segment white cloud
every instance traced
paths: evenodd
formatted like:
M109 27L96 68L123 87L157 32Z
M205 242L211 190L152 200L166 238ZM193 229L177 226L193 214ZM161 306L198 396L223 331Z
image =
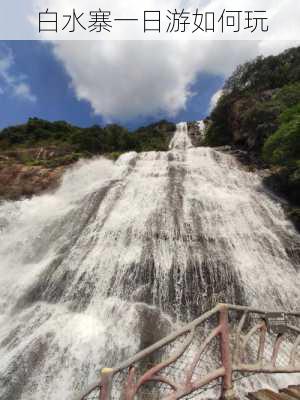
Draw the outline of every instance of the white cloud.
M14 86L14 92L17 97L23 98L28 100L29 101L34 102L37 100L35 95L32 94L31 89L28 83L22 82L18 83L17 82Z
M193 45L189 43L178 42L136 42L132 41L124 42L117 42L92 42L88 44L83 42L55 42L55 53L65 66L68 73L72 79L72 84L79 99L84 99L90 102L95 112L109 119L117 117L126 119L140 115L150 115L162 111L172 115L176 114L180 109L184 108L188 99L191 94L190 87L196 77L199 70L199 55L192 50Z
M289 46L288 43L279 44L281 38L275 37L273 42L251 41L130 41L57 41L53 42L54 53L64 66L69 76L77 98L87 100L91 105L95 113L101 115L108 120L121 119L128 119L139 116L156 115L162 112L169 115L175 115L181 110L185 108L188 100L193 94L191 88L199 73L204 72L221 75L227 77L237 65L251 59L260 54L271 54ZM200 2L195 0L165 0L162 7L161 0L148 0L144 2L137 0L130 0L130 10L134 10L134 14L139 15L146 9L150 10L182 8L195 9L199 6L223 10L225 0L204 0ZM82 0L52 0L51 7L54 10L82 9ZM116 9L121 16L128 17L128 2L116 0L112 4L111 0L103 0L102 9ZM279 18L282 12L293 12L294 0L286 0L284 6L273 0L275 18ZM32 0L38 10L47 9L47 0ZM94 9L95 0L86 0L84 4L85 10ZM251 10L251 0L244 0L242 8ZM133 26L127 23L125 32ZM235 5L240 2L235 0Z
M286 49L290 47L295 47L300 45L300 41L289 41L279 40L277 41L263 41L259 43L259 53L265 55L265 56L272 55L276 55L280 53Z
M22 74L17 74L12 72L12 68L15 63L12 50L5 46L0 47L0 81L2 85L0 88L0 95L11 94L18 98L33 102L37 100L36 96L32 92L31 87L27 81L27 77Z
M277 53L277 42L270 42L266 44L262 42L244 41L225 42L171 41L132 41L84 42L56 41L54 45L54 52L65 67L68 74L71 78L72 85L78 98L86 100L90 103L95 113L101 115L108 120L121 119L125 120L140 115L156 115L161 111L169 115L174 115L186 107L187 101L191 95L191 87L200 72L206 72L228 76L237 65L264 53L271 54L273 49ZM289 47L289 43L284 43L284 48Z
M209 106L209 111L212 111L215 107L217 104L223 93L223 89L219 90L215 93L214 94L211 98Z

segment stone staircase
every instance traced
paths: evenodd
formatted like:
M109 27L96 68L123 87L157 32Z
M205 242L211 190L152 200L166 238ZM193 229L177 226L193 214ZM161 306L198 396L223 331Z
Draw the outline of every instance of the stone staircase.
M300 400L300 385L298 386L292 385L294 386L288 386L288 388L282 389L277 393L271 390L267 389L260 390L256 392L252 393L249 393L248 396L249 400Z

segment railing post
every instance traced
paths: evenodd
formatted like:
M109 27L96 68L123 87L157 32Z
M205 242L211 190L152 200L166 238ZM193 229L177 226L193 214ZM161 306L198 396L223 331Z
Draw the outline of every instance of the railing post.
M220 306L219 317L219 323L221 328L220 335L220 346L222 366L224 367L225 371L223 378L221 400L235 400L236 396L233 384L232 377L233 370L232 369L232 358L230 348L230 329L228 319L228 307L225 303Z
M111 389L113 373L113 369L109 368L103 368L101 371L101 380L100 391L99 400L110 400L111 396Z
M137 388L135 384L135 370L134 366L130 366L129 369L128 376L126 384L124 388L124 392L122 398L124 400L130 400L134 398L136 391Z

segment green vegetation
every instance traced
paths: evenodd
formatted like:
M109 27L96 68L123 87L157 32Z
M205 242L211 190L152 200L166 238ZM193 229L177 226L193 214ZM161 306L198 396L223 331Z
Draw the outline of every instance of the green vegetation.
M263 146L263 156L265 160L274 165L278 165L282 167L279 171L281 176L282 184L293 202L300 204L300 101L297 105L286 109L281 115L279 119L279 127L275 133L268 137Z
M267 139L263 147L263 155L265 159L274 164L277 164L285 166L294 167L299 163L300 155L300 101L296 106L289 108L281 114L279 126L278 130Z
M88 158L98 155L102 155L112 160L116 160L123 152L134 151L138 152L156 150L167 150L172 136L175 129L175 125L166 121L161 121L146 127L130 132L122 126L112 124L102 127L96 125L88 128L82 128L74 126L63 121L51 122L31 117L26 124L5 128L0 133L0 200L5 199L14 200L24 197L28 197L42 193L46 190L57 187L66 166L70 165L82 158Z
M276 184L280 191L285 194L295 207L290 210L290 214L300 227L300 93L300 46L286 51L279 55L265 58L260 57L237 68L233 75L229 78L224 87L224 93L211 115L211 120L206 139L206 145L217 146L226 144L239 146L251 153L257 158L269 164L274 172L272 180L276 179Z
M4 128L0 134L0 151L10 151L41 147L53 147L57 149L68 149L68 156L65 162L72 161L82 156L89 156L97 154L108 154L113 160L120 154L127 151L135 151L166 150L175 127L171 122L163 121L139 129L134 132L130 132L126 129L116 124L112 124L102 127L97 125L87 128L80 128L67 123L63 121L51 122L35 118L30 118L26 124ZM36 159L31 160L30 157L23 163L39 163ZM61 155L66 158L65 154Z
M208 145L239 144L259 152L267 137L274 133L279 127L281 114L288 108L298 104L300 100L300 47L288 50L278 56L271 56L266 58L260 57L239 67L225 84L223 94L211 115L211 123L206 140Z

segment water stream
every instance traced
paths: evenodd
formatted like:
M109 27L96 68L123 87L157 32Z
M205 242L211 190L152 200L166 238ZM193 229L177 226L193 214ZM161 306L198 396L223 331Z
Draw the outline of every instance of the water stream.
M102 158L80 162L66 173L58 190L31 199L2 203L0 209L0 400L52 400L69 399L72 394L96 378L101 366L115 364L155 341L183 322L191 320L220 301L269 308L292 310L300 307L299 236L284 214L281 204L266 192L258 175L244 170L233 156L207 147L193 147L187 131L187 124L180 123L167 152L128 153L121 156L116 163Z

